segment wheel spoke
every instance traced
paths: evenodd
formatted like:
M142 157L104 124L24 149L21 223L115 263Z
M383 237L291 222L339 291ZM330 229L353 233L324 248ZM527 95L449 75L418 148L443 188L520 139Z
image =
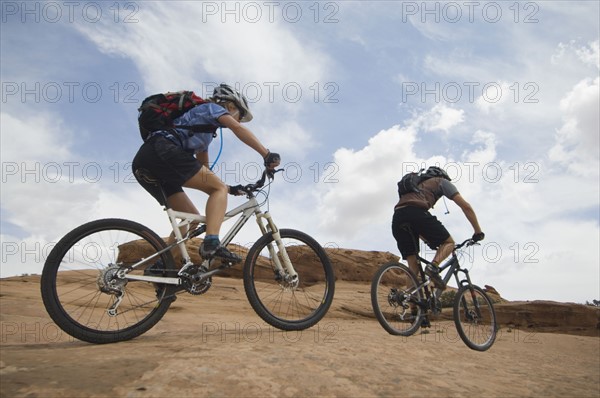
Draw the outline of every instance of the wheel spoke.
M275 262L268 248L273 242L272 237L265 235L250 249L244 269L244 281L248 298L255 311L267 322L276 327L286 330L300 330L312 326L325 315L333 299L334 281L333 270L326 254L319 244L307 235L297 231L289 230L280 230L283 245L298 277L297 282L284 272L276 271ZM272 245L281 264L282 258L276 245Z
M383 265L373 277L371 289L371 297L373 309L378 320L382 327L391 334L407 336L412 335L419 328L422 315L422 310L414 303L420 300L420 291L417 290L417 284L416 279L407 267L397 262Z
M497 328L495 312L492 303L489 298L482 289L476 286L467 286L460 288L455 299L454 310L454 318L457 329L462 340L472 349L482 351L489 349L495 340Z
M118 271L122 270L125 264L132 264L150 256L163 248L165 244L159 237L142 225L125 220L110 219L95 221L84 225L67 234L55 247L49 256L42 273L42 294L46 308L53 319L64 331L79 339L97 343L104 343L124 340L137 336L152 327L164 314L171 302L161 300L163 288L159 285L146 282L128 281L117 276ZM116 308L116 314L110 315L108 311L116 302L117 296L123 294L123 299ZM172 264L171 254L166 253L158 258L166 264ZM141 275L145 270L139 269L131 273Z

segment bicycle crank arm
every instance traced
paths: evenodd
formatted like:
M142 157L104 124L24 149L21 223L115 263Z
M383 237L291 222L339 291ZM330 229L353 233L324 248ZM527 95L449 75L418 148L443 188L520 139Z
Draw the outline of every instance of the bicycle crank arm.
M153 276L131 275L128 274L126 277L129 280L143 281L157 283L175 285L179 285L181 280L177 277L167 277Z
M208 271L199 275L196 282L200 282L216 274L221 272L230 267L234 266L234 264L228 263L224 263L226 264L222 264L218 267L210 271Z

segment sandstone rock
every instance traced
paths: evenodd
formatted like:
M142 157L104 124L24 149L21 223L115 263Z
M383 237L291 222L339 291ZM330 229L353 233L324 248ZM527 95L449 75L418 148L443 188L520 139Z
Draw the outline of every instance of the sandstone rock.
M498 322L503 325L511 325L523 329L523 328L546 329L550 331L557 329L579 328L600 330L600 308L592 306L580 304L537 300L539 301L517 302L507 302L494 305Z
M499 294L495 288L489 285L484 285L484 291L489 294L499 295Z

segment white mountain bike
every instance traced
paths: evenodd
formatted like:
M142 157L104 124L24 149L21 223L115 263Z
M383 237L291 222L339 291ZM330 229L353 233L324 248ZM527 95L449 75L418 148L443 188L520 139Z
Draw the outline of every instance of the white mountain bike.
M51 318L65 332L78 339L93 343L111 343L135 338L152 328L165 314L178 293L185 291L193 295L204 294L212 285L211 277L233 265L229 263L219 263L216 259L193 265L184 242L205 232L205 216L175 211L165 206L176 240L169 246L153 231L139 223L123 219L101 219L84 224L70 232L59 241L48 256L41 276L41 291L44 304ZM268 202L272 174L264 186L268 173L264 172L260 181L242 187L248 201L226 213L225 220L241 215L222 240L223 245L228 245L251 217L255 216L262 235L248 251L243 268L244 286L248 300L258 315L270 325L283 330L303 330L316 324L327 312L333 300L335 275L327 254L318 242L306 234L292 229L278 229L268 211L262 213L261 206ZM176 246L180 249L183 265L177 268L171 251ZM198 228L191 229L183 236L179 228L199 224ZM260 204L257 198L259 192L265 199Z

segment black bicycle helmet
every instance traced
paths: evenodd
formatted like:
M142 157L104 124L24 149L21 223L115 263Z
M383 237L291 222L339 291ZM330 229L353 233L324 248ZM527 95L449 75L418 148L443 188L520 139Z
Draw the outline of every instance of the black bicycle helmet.
M214 89L212 98L218 103L230 101L233 102L240 112L240 122L248 122L252 120L253 116L250 111L246 98L237 91L230 86L226 84L221 84Z
M443 178L449 181L451 181L451 179L445 171L439 167L435 166L430 166L425 173L427 175L433 177L438 177Z

